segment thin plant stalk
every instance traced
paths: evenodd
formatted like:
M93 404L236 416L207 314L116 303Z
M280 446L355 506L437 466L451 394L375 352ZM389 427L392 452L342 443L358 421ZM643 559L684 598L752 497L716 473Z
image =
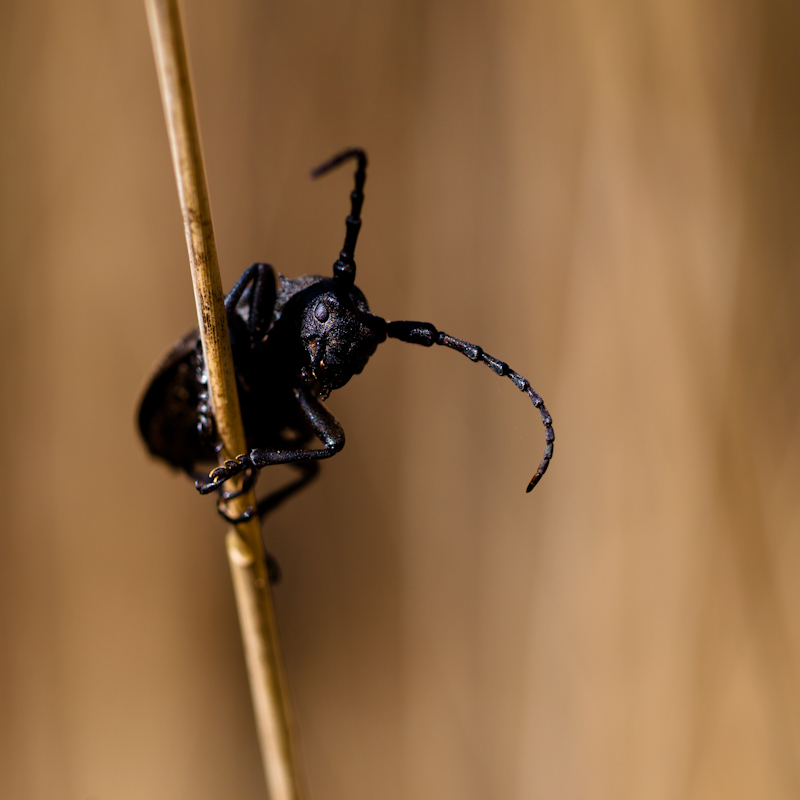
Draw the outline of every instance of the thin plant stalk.
M183 218L210 395L222 448L221 459L233 458L247 450L240 410L204 168L179 9L177 0L145 0L150 30ZM226 539L266 780L272 800L301 800L302 794L296 747L293 741L290 708L272 596L266 569L258 517L231 528ZM256 503L252 490L228 502L232 515L239 515ZM241 488L242 475L231 481L231 489Z

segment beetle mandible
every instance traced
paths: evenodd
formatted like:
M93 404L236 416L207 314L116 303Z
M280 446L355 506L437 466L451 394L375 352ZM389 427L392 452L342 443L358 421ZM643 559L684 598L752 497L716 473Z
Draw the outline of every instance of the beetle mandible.
M242 274L225 299L238 390L249 451L198 477L195 467L215 460L219 448L199 334L193 330L171 350L154 375L140 405L138 419L140 430L150 452L197 478L195 485L201 494L219 491L218 509L232 523L266 513L315 477L321 460L336 454L345 444L344 430L322 401L361 371L380 344L389 338L429 347L435 345L448 347L510 379L517 388L528 395L542 417L546 442L543 458L526 491L531 491L543 476L552 458L554 437L551 415L528 380L475 345L448 335L426 322L388 321L371 313L364 295L355 285L355 248L360 228L367 160L363 149L347 149L313 170L311 176L317 178L349 160L356 161L355 180L343 249L333 266L333 277L306 275L290 280L279 274L277 284L272 266L256 262ZM222 490L226 480L246 472L244 487L251 487L259 470L273 464L291 464L302 473L296 480L265 498L239 518L231 518L224 503L235 494ZM316 436L323 446L312 450L304 447Z

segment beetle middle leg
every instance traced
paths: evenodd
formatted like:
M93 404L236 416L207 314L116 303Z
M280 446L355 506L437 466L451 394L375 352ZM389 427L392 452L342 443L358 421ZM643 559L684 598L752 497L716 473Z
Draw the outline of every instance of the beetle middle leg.
M315 395L307 387L297 387L292 390L300 410L318 438L324 444L324 448L308 450L304 449L276 450L254 449L246 454L242 454L209 472L209 481L197 480L194 485L201 494L207 494L217 489L227 480L251 468L258 470L276 464L289 464L316 461L330 457L341 450L345 442L345 436L342 427L333 415Z
M252 518L256 512L252 506L248 506L243 514L236 516L231 515L227 508L227 504L229 500L239 497L248 492L254 487L256 480L256 473L252 470L247 470L239 488L233 491L223 491L221 487L218 491L217 508L218 513L227 521L235 525L246 521Z
M252 488L255 482L255 474L249 470L239 491L227 492L220 491L217 506L218 513L227 521L233 524L237 524L248 520L255 516L262 518L274 510L290 497L313 481L319 475L319 463L315 461L296 462L290 465L300 471L301 475L286 485L272 492L259 501L255 510L251 505L241 516L232 516L227 509L227 500L232 499L239 496Z
M219 495L220 501L226 502L229 500L234 499L246 493L252 489L256 481L256 475L251 469L245 472L245 476L239 489L229 492L220 490Z
M304 462L297 462L291 465L302 472L300 476L285 486L272 492L258 502L257 513L261 519L274 510L291 496L306 486L318 476L320 468L319 461L306 461Z

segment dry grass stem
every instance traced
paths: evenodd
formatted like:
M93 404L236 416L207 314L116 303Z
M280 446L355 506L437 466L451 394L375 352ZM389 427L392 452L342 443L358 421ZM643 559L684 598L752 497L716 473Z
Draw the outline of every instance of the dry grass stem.
M145 0L184 224L211 399L225 459L246 451L246 442L241 418L204 169L179 10L177 0ZM272 597L267 577L258 518L232 528L226 539L266 777L272 800L298 800L302 796L295 748L293 744L286 687ZM252 490L229 503L232 513L239 514L256 502Z

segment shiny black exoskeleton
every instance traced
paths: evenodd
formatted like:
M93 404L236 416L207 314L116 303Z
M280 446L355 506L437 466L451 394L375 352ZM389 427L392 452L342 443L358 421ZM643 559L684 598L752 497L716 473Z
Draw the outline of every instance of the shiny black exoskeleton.
M249 450L195 481L202 495L219 489L222 502L233 495L221 491L225 481L245 471L251 483L259 469L274 464L293 464L303 473L295 482L262 500L257 511L264 514L315 476L319 460L332 456L344 446L344 431L322 401L360 372L381 343L390 338L425 346L444 345L490 367L496 374L508 377L520 391L527 393L540 413L547 435L544 456L526 491L531 491L544 474L552 457L554 436L551 418L542 400L526 379L476 346L439 331L430 323L402 321L389 322L370 313L365 296L354 284L356 266L353 256L360 227L367 159L363 150L350 148L311 172L314 178L353 158L357 164L344 246L333 268L333 278L305 275L290 281L279 274L277 284L272 267L258 262L247 269L225 299L240 401ZM173 348L154 376L139 407L139 429L151 453L194 476L198 465L215 461L218 447L199 335L195 330ZM304 447L316 436L323 446L312 450ZM220 512L229 519L223 504Z

